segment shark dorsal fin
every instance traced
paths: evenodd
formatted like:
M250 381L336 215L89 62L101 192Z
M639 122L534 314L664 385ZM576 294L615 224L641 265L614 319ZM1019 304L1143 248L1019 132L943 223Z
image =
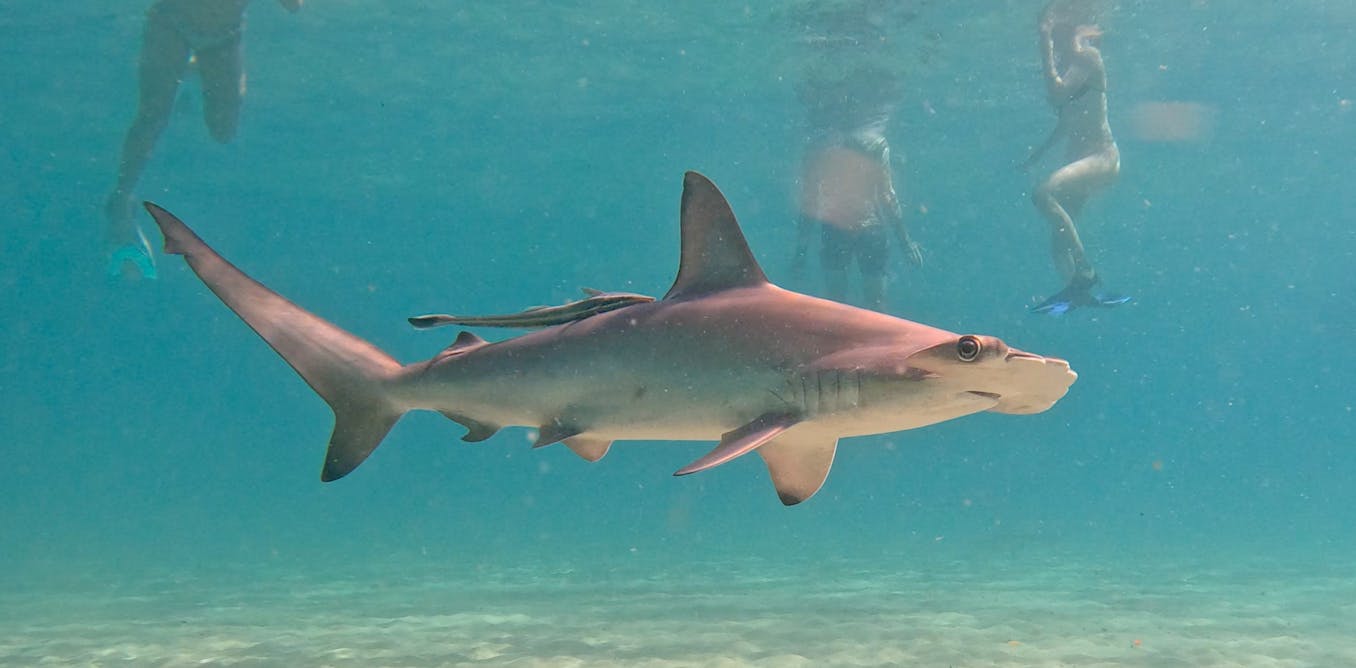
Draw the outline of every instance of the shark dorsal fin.
M747 287L768 283L767 278L750 251L737 221L727 201L713 183L703 175L689 171L685 176L681 207L681 257L678 275L664 299L676 299L739 287Z

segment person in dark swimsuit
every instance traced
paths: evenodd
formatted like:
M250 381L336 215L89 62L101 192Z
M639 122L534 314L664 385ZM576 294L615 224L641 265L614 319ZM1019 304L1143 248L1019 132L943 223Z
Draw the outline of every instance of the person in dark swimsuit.
M115 186L105 201L106 239L110 249L108 273L116 278L129 272L149 279L157 276L148 241L133 220L134 190L152 154L156 141L167 126L179 86L191 65L195 66L202 83L204 119L212 137L218 142L227 143L235 137L245 85L242 45L245 9L250 0L159 0L147 11L139 67L139 104L137 114L125 137ZM304 0L278 0L283 7L292 12L299 10Z
M1074 24L1068 18L1070 2L1059 0L1048 4L1042 15L1040 30L1042 61L1048 100L1058 113L1058 123L1047 139L1035 148L1023 167L1034 165L1047 150L1060 141L1065 141L1065 164L1047 177L1033 192L1033 204L1050 225L1052 261L1066 284L1064 289L1040 303L1033 310L1057 315L1082 306L1109 306L1129 301L1126 297L1091 293L1101 279L1087 256L1075 220L1091 196L1112 184L1120 172L1120 154L1108 122L1106 70L1098 46L1102 33L1096 25Z

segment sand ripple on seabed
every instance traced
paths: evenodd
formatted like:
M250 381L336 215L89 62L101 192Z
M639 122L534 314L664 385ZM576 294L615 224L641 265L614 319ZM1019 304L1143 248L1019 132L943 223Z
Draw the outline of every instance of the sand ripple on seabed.
M398 582L375 582L361 574L254 579L228 585L216 578L104 586L88 591L28 591L0 598L0 666L80 665L227 666L818 666L957 665L1026 666L1356 666L1356 636L1350 628L1356 608L1356 577L1329 575L1283 562L1226 571L1200 563L1164 562L1118 569L1102 561L1067 558L1001 566L948 562L900 572L866 562L784 565L738 563L674 568L631 564L601 570L453 572L415 563Z

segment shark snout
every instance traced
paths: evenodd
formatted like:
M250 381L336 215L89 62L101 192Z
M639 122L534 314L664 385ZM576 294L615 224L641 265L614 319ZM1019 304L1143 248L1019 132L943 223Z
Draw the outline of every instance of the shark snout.
M996 378L992 387L984 388L987 393L997 394L998 404L992 410L996 412L1021 414L1041 412L1047 409L1065 394L1078 376L1064 359L1045 357L1010 348L1004 358L1005 372Z

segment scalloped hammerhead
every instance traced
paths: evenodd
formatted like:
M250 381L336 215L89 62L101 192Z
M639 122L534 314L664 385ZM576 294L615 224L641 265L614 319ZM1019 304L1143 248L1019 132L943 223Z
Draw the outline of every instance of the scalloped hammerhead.
M770 283L752 255L727 200L707 177L688 171L681 202L681 260L676 280L663 298L602 312L586 312L574 320L492 343L464 330L448 348L429 360L403 365L376 347L288 301L231 265L175 216L152 203L145 203L165 237L165 252L180 255L215 294L276 350L333 409L336 419L321 478L329 482L350 473L368 457L406 411L435 410L468 429L464 441L484 441L508 424L538 428L534 448L561 442L587 461L600 460L615 440L720 441L712 450L674 473L687 476L756 451L764 460L781 501L790 506L815 495L826 479L840 438L912 429L984 411L1025 415L1045 411L1064 395L1077 376L1066 361L1019 351L991 336L957 334L910 321L782 289Z

